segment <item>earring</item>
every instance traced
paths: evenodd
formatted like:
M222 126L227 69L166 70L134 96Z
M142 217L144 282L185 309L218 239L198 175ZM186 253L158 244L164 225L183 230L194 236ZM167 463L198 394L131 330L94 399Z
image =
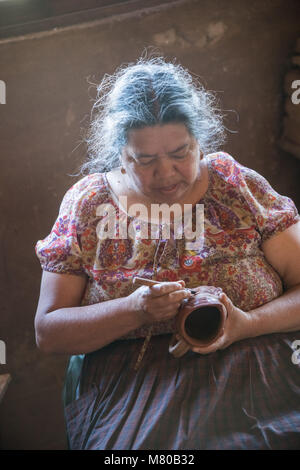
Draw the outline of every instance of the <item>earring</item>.
M126 173L126 171L124 167L121 167L121 173L124 174Z

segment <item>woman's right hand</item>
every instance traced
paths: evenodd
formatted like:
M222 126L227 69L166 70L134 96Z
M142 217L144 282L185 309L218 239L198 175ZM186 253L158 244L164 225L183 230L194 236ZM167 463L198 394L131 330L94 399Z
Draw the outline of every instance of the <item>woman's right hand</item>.
M186 289L184 281L177 281L175 282L164 282L150 286L142 286L129 295L128 299L132 305L134 311L138 311L143 325L151 324L155 322L164 321L176 316L183 300L191 296L190 290Z

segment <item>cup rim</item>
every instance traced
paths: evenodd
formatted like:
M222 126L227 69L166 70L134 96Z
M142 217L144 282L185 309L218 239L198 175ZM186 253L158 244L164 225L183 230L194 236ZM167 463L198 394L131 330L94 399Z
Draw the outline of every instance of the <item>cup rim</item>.
M220 325L217 333L213 336L206 340L198 340L190 336L186 332L185 327L185 323L187 318L193 311L198 309L201 305L196 306L197 302L190 298L182 307L182 313L178 315L177 328L178 333L187 343L193 347L197 347L206 346L211 344L217 340L222 334L226 318L227 313L226 308L222 302L215 296L211 296L215 298L213 302L209 303L208 307L215 307L219 310L220 314ZM186 314L184 312L186 308Z

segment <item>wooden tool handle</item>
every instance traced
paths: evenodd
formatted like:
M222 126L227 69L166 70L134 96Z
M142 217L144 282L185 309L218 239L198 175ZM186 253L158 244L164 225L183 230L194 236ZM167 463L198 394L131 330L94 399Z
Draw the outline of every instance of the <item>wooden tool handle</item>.
M143 286L141 285L150 286L162 283L158 281L155 281L148 279L140 277L134 277L133 280L133 284L136 285Z
M149 279L136 276L136 277L133 278L133 285L140 286L144 285L146 286L150 286L158 284L160 284L163 282L151 280ZM191 294L195 294L198 293L194 290L187 288L185 288L191 292Z

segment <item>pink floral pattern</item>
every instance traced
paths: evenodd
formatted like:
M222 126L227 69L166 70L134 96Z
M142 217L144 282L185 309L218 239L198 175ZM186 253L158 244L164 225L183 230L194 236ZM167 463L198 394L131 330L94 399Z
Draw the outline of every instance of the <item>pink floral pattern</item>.
M50 234L43 240L39 240L36 245L36 253L44 270L58 273L86 275L88 279L82 305L92 304L128 295L133 291L132 276L154 278L154 257L157 259L157 281L184 279L188 288L206 284L221 287L237 306L248 311L281 295L283 288L281 279L265 258L261 246L262 242L300 220L297 210L292 200L277 193L263 177L253 170L246 168L224 151L207 155L209 174L209 188L199 203L204 204L204 243L200 250L192 251L185 250L185 239L142 238L142 223L120 210L112 197L105 174L97 173L84 177L69 189L62 201L58 217ZM136 222L136 238L126 238L100 239L97 235L97 226L104 216L96 214L100 204L111 204L116 210L116 231L118 235L120 223ZM153 335L174 332L174 321L156 323L153 327ZM141 328L125 336L130 338L147 336L148 328Z

